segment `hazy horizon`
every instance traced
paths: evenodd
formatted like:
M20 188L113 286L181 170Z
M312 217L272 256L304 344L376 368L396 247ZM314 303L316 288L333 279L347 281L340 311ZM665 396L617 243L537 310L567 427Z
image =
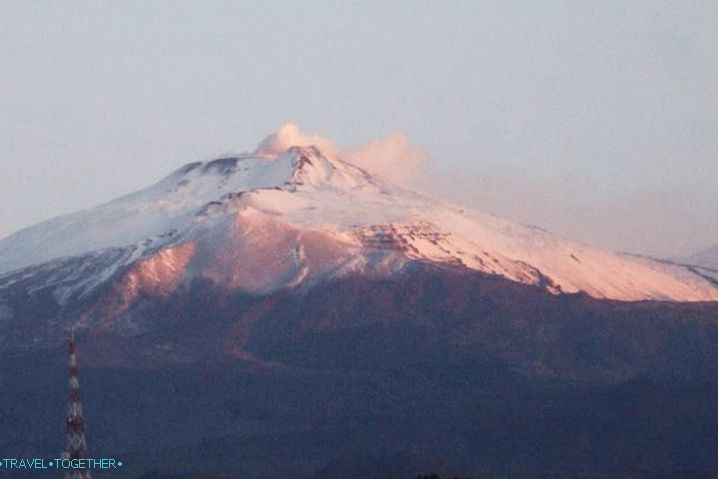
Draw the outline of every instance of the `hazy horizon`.
M668 257L685 256L718 243L718 51L718 4L658 2L572 4L568 2L480 4L461 3L373 2L341 6L330 2L279 3L203 2L102 3L98 2L4 2L0 1L0 167L4 174L0 178L0 238L45 219L92 206L150 185L186 162L217 157L228 151L252 151L261 140L288 121L297 123L305 133L330 139L342 147L372 153L391 139L393 164L381 166L397 181L410 181L410 186L471 207L543 227L559 235L614 250Z

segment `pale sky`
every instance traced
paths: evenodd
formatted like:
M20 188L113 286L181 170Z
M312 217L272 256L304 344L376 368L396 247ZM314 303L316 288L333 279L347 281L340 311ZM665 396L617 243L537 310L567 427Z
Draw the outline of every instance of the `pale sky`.
M235 151L253 150L259 141L287 121L350 148L401 131L430 158L417 179L416 187L466 205L543 227L560 235L616 250L663 256L682 256L718 243L718 11L717 1L525 1L478 2L194 1L0 1L0 238L43 219L92 206L152 183L187 162Z

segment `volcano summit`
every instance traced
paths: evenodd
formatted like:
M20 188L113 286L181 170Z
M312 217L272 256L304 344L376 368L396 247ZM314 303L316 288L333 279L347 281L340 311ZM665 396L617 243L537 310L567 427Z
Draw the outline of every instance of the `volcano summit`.
M263 141L254 153L187 164L154 185L92 209L56 218L26 229L0 241L0 292L15 282L36 276L33 289L51 289L60 305L73 297L85 297L107 282L122 284L127 296L135 289L165 294L199 277L233 291L263 294L286 288L301 288L353 274L388 277L399 274L415 262L476 271L535 286L555 294L583 292L596 298L623 300L718 301L718 273L605 251L576 242L564 240L538 228L521 225L492 215L455 206L410 191L356 166L356 156L321 138L304 136L289 124Z

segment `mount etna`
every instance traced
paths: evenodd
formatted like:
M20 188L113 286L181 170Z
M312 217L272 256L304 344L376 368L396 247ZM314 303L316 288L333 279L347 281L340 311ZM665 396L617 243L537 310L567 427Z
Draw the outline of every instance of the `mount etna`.
M264 140L254 152L187 164L152 186L96 207L43 222L0 240L0 449L7 455L52 455L61 449L66 339L71 328L77 334L90 447L95 453L123 457L128 477L349 478L408 478L431 472L472 477L586 477L718 477L718 264L710 261L666 261L605 251L486 213L471 210L410 191L325 140L302 137L290 125Z

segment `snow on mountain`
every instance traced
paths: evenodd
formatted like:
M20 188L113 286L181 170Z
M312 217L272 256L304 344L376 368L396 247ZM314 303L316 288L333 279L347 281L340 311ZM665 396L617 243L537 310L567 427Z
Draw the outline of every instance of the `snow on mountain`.
M90 251L117 246L147 246L161 237L172 236L193 218L198 209L227 193L255 188L269 187L282 182L291 172L291 165L286 162L276 162L260 157L218 159L207 163L191 163L183 167L149 188L127 195L95 208L56 218L20 231L0 242L0 272L7 271L65 256L78 255ZM242 166L237 166L238 160L242 160Z
M418 261L476 270L535 285L554 293L582 291L594 297L627 300L653 299L683 301L718 300L718 283L689 267L603 251L488 214L451 205L406 190L377 177L343 159L343 152L328 142L320 148L285 133L280 142L267 138L255 153L186 165L153 186L97 207L35 225L0 241L0 288L35 274L43 285L55 285L58 301L89 291L113 277L123 299L114 306L121 308L140 294L166 294L183 283L199 277L235 290L263 293L286 287L307 287L316 282L353 273L387 276L398 273ZM91 271L87 264L101 265Z

